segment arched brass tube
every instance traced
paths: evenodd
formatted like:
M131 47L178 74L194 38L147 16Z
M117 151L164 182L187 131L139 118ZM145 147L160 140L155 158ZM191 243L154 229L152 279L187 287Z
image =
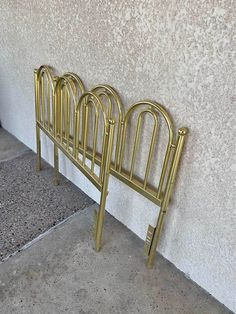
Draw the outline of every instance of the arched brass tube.
M96 155L97 151L98 132L99 122L99 112L98 112L95 117L94 125L93 140L92 158L91 163L91 171L94 172L95 160Z
M82 119L82 137L83 141L82 148L83 157L82 162L84 166L86 162L87 152L88 127L88 121L89 107L92 106L95 111L95 122L93 134L93 145L92 152L91 167L90 169L93 174L94 170L96 151L98 136L98 126L100 114L101 112L103 119L103 135L102 152L102 156L104 156L105 144L106 125L107 121L106 113L103 104L97 95L92 92L85 92L80 98L78 103L76 107L76 111ZM99 175L99 181L102 182L102 176L104 163L102 159L101 163ZM78 128L79 123L78 116L77 119L77 125L76 123L77 132L79 132L79 126ZM76 142L79 142L79 134L76 134Z
M135 138L134 143L132 157L131 161L130 174L129 179L132 180L134 168L135 160L136 160L137 152L139 148L140 144L141 126L143 123L143 112L139 114L138 121L137 125Z
M151 161L153 154L154 146L157 132L158 124L158 118L157 114L153 111L149 109L145 109L139 113L137 126L136 131L134 144L132 158L131 162L130 177L129 179L132 180L134 168L137 152L139 148L140 144L140 139L143 121L143 118L145 114L149 114L153 117L154 121L154 125L153 129L151 142L150 149L147 162L144 180L143 187L146 188L147 180L149 175L150 169ZM124 122L127 123L128 121Z
M59 155L58 148L55 142L54 143L54 185L59 185ZM56 102L55 87L57 83L58 77L54 77L53 80L53 84L54 88L53 93L53 125L52 129L54 137L56 135L55 130L55 124L56 124L55 120L57 116L55 111L56 109Z
M79 98L86 90L85 86L83 82L80 77L76 74L71 72L68 72L64 74L63 77L67 78L71 81L73 82L74 86L74 94ZM77 87L76 85L77 83Z
M99 92L98 95L99 98L102 98L103 96L107 99L108 103L107 115L108 119L111 119L112 118L112 114L113 108L112 101L108 93L107 93L103 91L104 92Z
M123 127L124 115L125 115L124 111L124 107L120 97L118 93L114 88L109 85L103 84L103 86L102 84L95 86L91 91L100 97L99 95L103 95L107 97L109 103L109 107L107 113L108 119L115 119L117 122L115 128L117 128L116 134L115 145L115 157L114 164L115 170L119 165L119 161L122 132ZM117 115L115 112L117 109Z
M50 132L50 118L48 118L50 110L50 105L51 99L48 98L49 91L51 92L50 95L53 95L54 91L53 80L53 69L48 66L44 65L39 68L34 70L34 74L35 96L35 105L36 127L36 148L37 154L36 169L39 170L41 169L41 150L40 131L40 127L46 127L45 107L44 84L44 77L46 77L47 81L47 99L48 105L47 103L48 109L47 124L47 128ZM43 112L42 114L41 112L41 108Z
M124 122L123 133L122 131L121 146L120 155L118 172L121 172L124 155L125 144L126 140L127 124L129 120L132 113L137 109L144 106L148 106L149 107L151 112L153 110L157 112L163 116L166 122L169 132L169 137L168 146L174 145L173 144L174 134L172 121L171 120L166 110L159 104L155 102L147 101L141 101L131 106L131 107L127 112L125 116ZM168 152L167 151L165 161L166 159L166 164L164 161L165 168L167 167L167 163L169 156ZM166 169L161 176L162 180L164 180L164 176Z
M158 128L158 115L151 111L152 114L154 119L154 126L153 128L151 140L149 153L148 154L148 158L145 171L144 183L143 185L144 189L146 189L151 167L151 163L153 158L154 152L154 148L156 144Z
M39 98L38 107L39 105L38 112L38 121L40 121L45 128L46 126L49 131L50 129L50 115L51 109L50 109L52 102L52 96L54 91L53 78L53 70L51 67L47 66L42 66L38 69L36 69L37 75L37 79ZM42 109L42 113L41 115L41 111ZM45 93L46 90L46 95Z
M70 127L69 106L71 106L71 104L74 104L74 109L76 106L76 101L72 86L70 80L66 77L63 76L58 79L55 88L55 96L56 100L55 111L57 115L56 119L55 120L56 123L55 128L57 135L58 140L60 140L61 144L63 144L64 136L65 133L65 137L67 145L67 150L69 147L69 131ZM64 134L63 131L63 124L64 126ZM64 116L66 117L64 120Z
M74 133L73 131L74 137L73 147L74 157L76 159L78 159L79 149L79 139L80 123L80 113L79 111L75 111L74 118Z

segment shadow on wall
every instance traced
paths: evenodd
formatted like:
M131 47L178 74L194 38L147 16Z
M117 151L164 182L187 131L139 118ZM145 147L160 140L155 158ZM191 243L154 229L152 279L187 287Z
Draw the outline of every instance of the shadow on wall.
M0 69L0 73L3 73L0 77L0 126L8 131L13 134L16 127L22 124L22 122L18 119L18 115L14 114L19 107L20 99L20 94L18 89L18 85L20 85L15 81L10 79L9 75L5 71L5 73Z
M4 121L3 117L4 111L4 104L6 103L4 99L4 96L6 92L7 84L4 84L3 78L0 75L0 128L3 127L2 122L3 121ZM0 68L0 73L2 72Z
M1 109L0 112L0 129L2 127L1 118ZM0 99L2 99L1 85L0 83ZM0 103L0 109L2 106L1 101ZM1 79L0 81L1 83Z

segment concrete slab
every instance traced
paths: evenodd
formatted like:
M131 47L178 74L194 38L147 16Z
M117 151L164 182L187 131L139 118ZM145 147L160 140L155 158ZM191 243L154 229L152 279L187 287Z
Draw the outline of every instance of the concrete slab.
M107 213L106 218L104 237L104 247L100 253L96 253L93 249L92 229L94 205L73 215L67 222L56 227L51 232L28 248L19 253L0 265L0 303L1 313L8 314L12 313L23 314L61 314L68 313L72 314L93 313L130 313L201 314L215 314L232 313L208 294L188 279L171 264L158 254L155 269L151 270L146 269L143 254L143 242L139 239L120 223Z
M72 214L76 211L81 210L95 202L90 198L77 187L61 175L60 178L60 185L55 187L53 184L53 168L43 161L42 166L42 171L36 172L35 168L36 160L36 155L28 148L5 130L0 128L0 260L2 260L19 249L25 244L33 239L43 232Z
M22 143L17 139L5 130L4 129L0 127L0 161L4 161L12 159L16 157L29 150L29 148Z
M94 204L93 200L77 187L64 177L60 175L60 186L54 186L53 181L53 168L45 162L42 162L42 171L38 172L35 170L36 156L32 151L28 150L27 152L11 160L0 162L0 260L5 258L10 254L19 249L25 244L49 228L71 215L78 210L82 210L89 205Z

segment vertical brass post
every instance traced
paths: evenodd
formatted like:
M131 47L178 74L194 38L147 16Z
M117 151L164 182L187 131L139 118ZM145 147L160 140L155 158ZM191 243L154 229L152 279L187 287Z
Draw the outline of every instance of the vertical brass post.
M36 125L36 155L37 153L36 162L36 170L39 171L41 170L41 148L40 133L40 129L38 125L38 124L40 117L40 113L39 94L39 84L38 75L38 71L36 68L34 71L34 78L35 96L35 107Z
M57 97L56 88L55 88L57 83L58 77L54 77L53 80L53 84L54 88L52 92L53 92L53 106L54 110L53 117L53 124L54 136L57 140L57 130L58 124L56 120L57 118L58 120L57 113ZM53 178L54 185L59 185L59 165L58 152L58 148L56 144L54 142L54 180Z
M104 169L103 182L101 194L99 210L97 215L96 228L95 245L95 249L97 252L100 251L101 247L102 234L104 221L105 212L106 198L107 198L108 186L110 167L111 158L112 154L113 143L114 133L115 121L111 119L109 121L108 133L105 135L109 137L108 138L106 142L107 146L105 147L104 156L106 156L104 162Z
M175 152L169 176L167 182L166 189L164 197L158 218L156 226L154 230L151 245L147 262L147 267L152 269L155 259L157 246L158 244L164 220L164 217L166 213L170 198L172 190L175 180L180 160L181 155L183 148L185 137L188 132L187 128L180 128L178 133L178 138Z
M83 139L83 156L82 163L83 161L83 166L85 165L86 157L87 144L88 130L88 118L89 110L88 103L85 103L83 113L82 112L83 116L83 124L84 122L83 129L83 135L82 133Z

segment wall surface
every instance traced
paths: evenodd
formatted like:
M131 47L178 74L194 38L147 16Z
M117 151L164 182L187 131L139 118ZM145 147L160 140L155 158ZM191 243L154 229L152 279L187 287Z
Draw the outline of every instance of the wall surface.
M236 311L236 278L235 249L236 245L235 214L235 172L236 168L235 153L235 91L234 50L236 8L233 0L218 0L192 1L188 0L152 1L125 1L121 0L107 1L67 1L43 0L39 1L17 0L0 0L0 117L3 127L35 151L34 104L33 69L42 64L51 64L62 73L69 70L78 73L89 88L98 83L109 83L117 89L127 107L134 102L144 98L154 99L166 106L172 114L176 127L185 126L189 127L190 131L175 191L167 217L159 249L162 254L195 281L228 307ZM144 239L147 227L157 213L157 209L148 201L112 178L107 207L108 211ZM71 165L62 156L61 161L61 171L97 201L99 196L94 187ZM52 162L52 144L43 137L43 153L45 158Z

